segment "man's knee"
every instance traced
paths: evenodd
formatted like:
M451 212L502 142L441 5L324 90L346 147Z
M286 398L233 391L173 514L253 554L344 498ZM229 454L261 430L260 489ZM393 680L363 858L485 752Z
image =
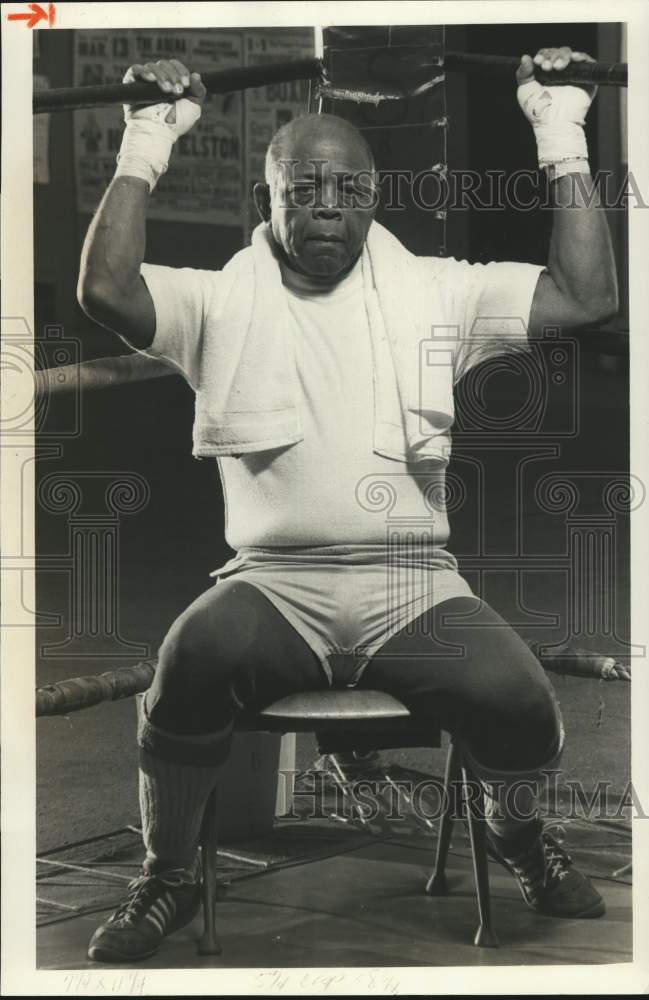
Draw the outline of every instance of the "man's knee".
M209 718L213 719L215 728L220 727L232 710L232 683L234 675L245 667L248 658L247 653L255 633L255 621L251 619L245 584L224 589L217 595L210 591L203 595L173 623L159 649L158 666L151 689L147 695L147 704L152 720L162 727L177 730L205 730Z
M257 632L257 614L250 585L239 581L228 581L225 585L221 584L202 595L172 624L159 650L159 668L167 681L180 676L184 682L193 687L199 686L207 680L212 684L229 678L233 670L243 661L254 643Z
M188 618L183 621L175 622L167 634L158 652L158 666L151 689L147 697L147 702L152 712L159 711L159 706L166 702L180 713L189 698L195 704L206 698L211 697L219 685L219 679L228 667L197 619Z
M185 683L194 686L209 674L218 669L218 664L223 662L223 657L219 656L218 640L203 613L186 617L182 616L171 626L160 647L158 654L158 660L160 676L168 683L180 678Z
M535 768L550 767L557 763L563 747L563 727L559 705L550 680L541 672L538 677L527 677L524 683L517 682L511 685L509 693L495 715L491 729L490 748L493 752L493 759L505 764L508 758L523 768Z
M520 719L522 725L527 723L534 724L535 720L548 723L553 719L556 711L556 698L553 687L541 664L530 654L528 660L525 664L525 669L512 676L506 690L505 698L514 715Z
M546 751L550 756L558 747L561 730L561 718L559 705L549 680L547 683L539 683L532 686L526 693L519 706L516 716L517 726L523 731L528 733L532 743L538 747L540 756Z

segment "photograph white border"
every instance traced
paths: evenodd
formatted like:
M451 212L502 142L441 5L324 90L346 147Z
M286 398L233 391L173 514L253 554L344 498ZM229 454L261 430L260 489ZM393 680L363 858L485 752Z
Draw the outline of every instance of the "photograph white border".
M628 27L629 87L628 91L629 165L643 194L649 191L649 5L642 0L577 0L412 2L392 3L96 3L57 3L55 27L36 30L142 27L215 27L395 23L470 24L474 23L627 21ZM358 969L311 970L287 969L278 970L244 969L144 969L130 991L144 995L361 995L391 993L400 995L581 993L586 994L648 993L649 989L649 821L633 820L633 855L634 961L612 965L583 965L447 968L443 967L370 970L365 980ZM2 627L0 633L2 660L2 994L7 996L122 995L117 979L128 980L124 970L83 970L70 988L69 972L35 969L35 801L34 634L30 629ZM33 331L32 34L22 22L8 22L7 13L25 11L26 4L2 4L3 88L2 183L2 318L24 317ZM649 211L629 210L632 473L649 483L647 440L649 433L649 335L644 329L649 311ZM632 730L633 783L641 803L649 802L649 682L646 659L633 662ZM649 605L649 533L646 504L632 515L632 641L648 647L647 612ZM23 551L34 550L34 465L32 461L21 484L2 476L2 528L12 523L16 504L22 505ZM22 600L35 607L34 575L2 572L2 606L7 617L18 597L13 578L23 578ZM5 407L11 407L9 379L3 381Z

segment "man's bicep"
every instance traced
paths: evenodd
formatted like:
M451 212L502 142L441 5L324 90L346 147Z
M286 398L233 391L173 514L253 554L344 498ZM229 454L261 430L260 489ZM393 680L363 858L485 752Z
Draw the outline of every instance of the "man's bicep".
M140 278L128 295L114 295L96 296L91 303L84 303L85 310L93 320L115 333L136 349L145 350L153 343L156 329L156 311L151 295L144 280Z
M139 350L145 350L150 347L154 340L156 329L156 313L153 300L144 279L140 276L139 282L134 290L132 300L126 305L122 327L117 331L130 345Z

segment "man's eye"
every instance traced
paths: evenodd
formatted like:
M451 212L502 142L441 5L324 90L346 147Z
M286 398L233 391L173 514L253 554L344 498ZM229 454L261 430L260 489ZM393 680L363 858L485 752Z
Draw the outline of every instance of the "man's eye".
M368 187L363 187L362 185L350 184L342 187L342 197L344 204L354 207L370 207L372 203L372 190Z
M298 201L302 202L313 197L314 191L314 186L311 184L305 184L303 185L293 185L290 191L290 193L294 201Z

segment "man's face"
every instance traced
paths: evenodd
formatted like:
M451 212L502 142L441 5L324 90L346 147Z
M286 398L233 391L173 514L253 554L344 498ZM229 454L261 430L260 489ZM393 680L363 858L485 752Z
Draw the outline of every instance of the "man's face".
M353 265L359 256L375 212L375 201L370 162L363 144L350 135L334 130L297 136L287 151L285 159L279 166L271 193L271 226L274 237L290 267L326 285L336 284Z

